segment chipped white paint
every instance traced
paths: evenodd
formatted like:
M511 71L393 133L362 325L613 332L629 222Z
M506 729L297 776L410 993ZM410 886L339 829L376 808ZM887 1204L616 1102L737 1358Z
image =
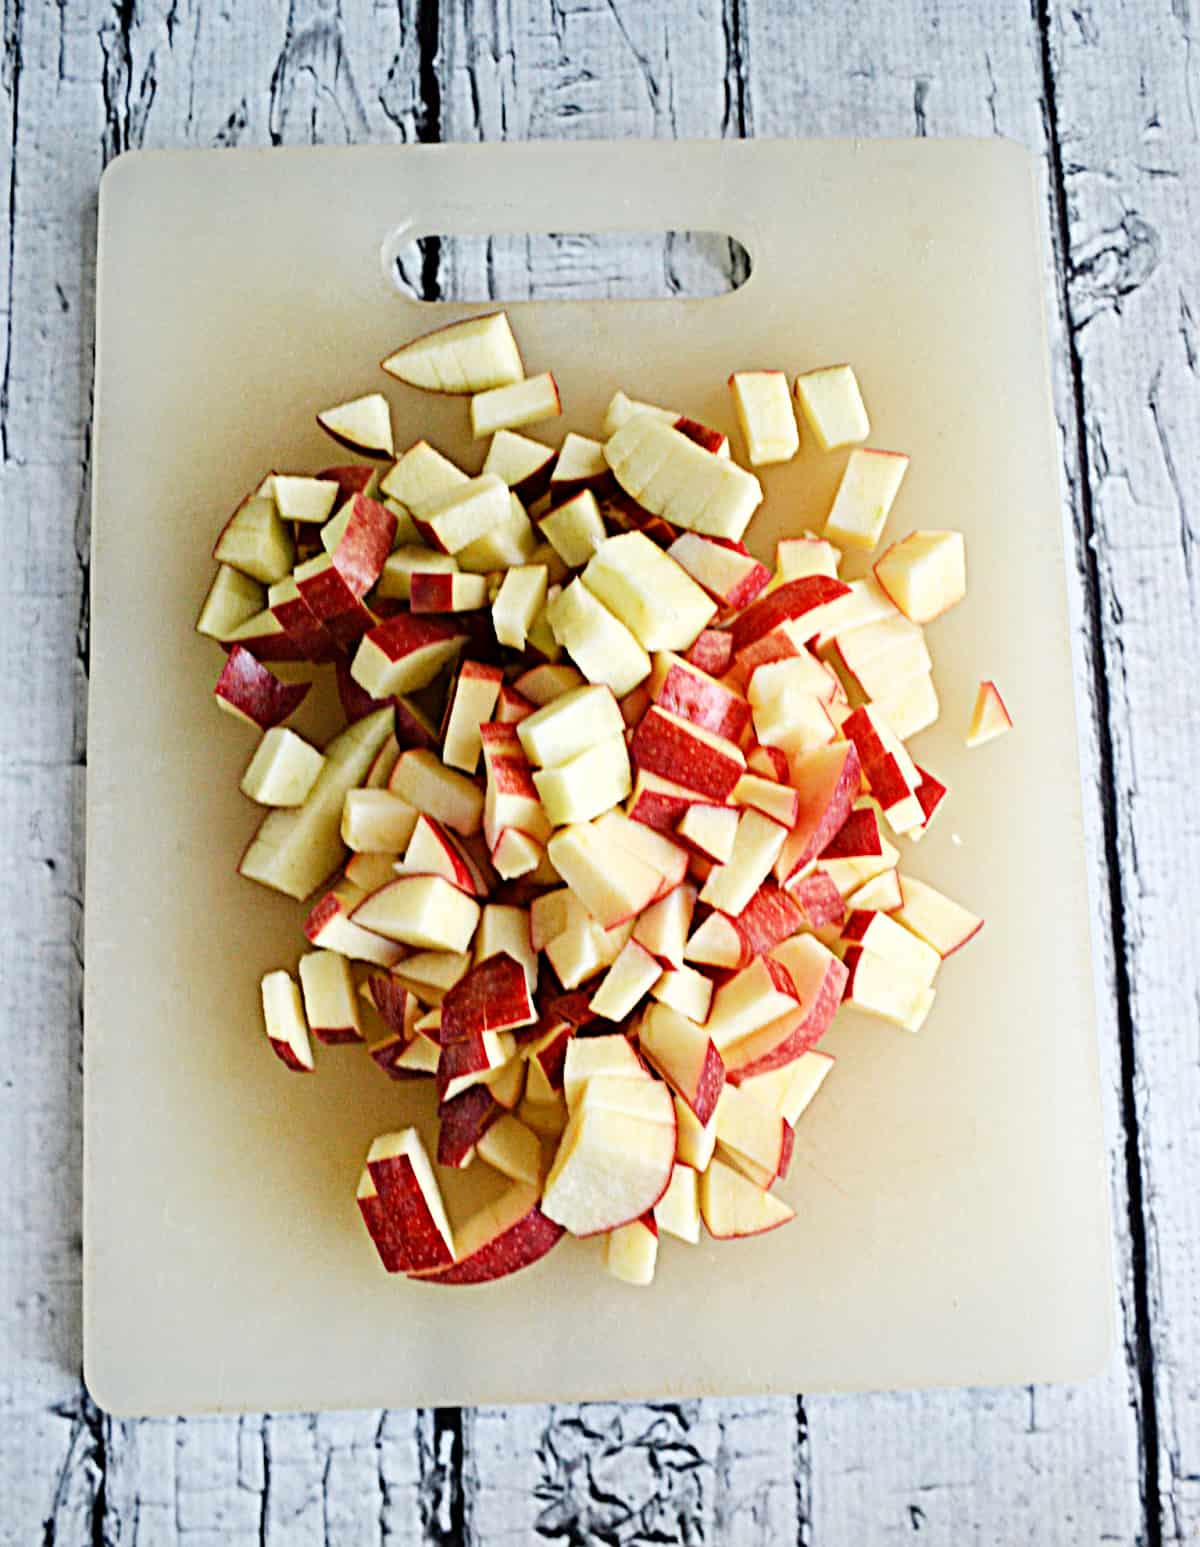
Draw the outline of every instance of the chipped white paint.
M0 1096L0 1543L320 1543L652 1540L863 1547L909 1533L943 1543L1189 1540L1200 1529L1196 1165L1200 1157L1195 1031L1200 1008L1195 926L1200 827L1187 797L1197 749L1197 414L1197 70L1188 0L1100 4L998 7L957 0L794 7L777 0L519 0L511 5L309 0L226 7L209 0L7 2L0 118L0 194L12 239L1 251L0 489L10 550L0 614L0 822L9 913L0 986L6 1054ZM89 379L95 187L105 158L129 145L735 134L1010 134L1043 155L1048 235L1061 261L1048 276L1066 487L1080 545L1072 586L1084 711L1101 715L1085 745L1102 1001L1124 1346L1107 1377L1080 1389L516 1410L110 1423L78 1385L79 952ZM411 282L559 295L618 278L587 244L544 238L497 244L479 260L434 251ZM637 281L668 290L729 259L678 245L639 262ZM1094 692L1089 651L1099 646L1105 690ZM1153 1474L1143 1515L1144 1422ZM1121 971L1112 956L1109 908L1115 899ZM1111 764L1116 798L1108 805L1097 775Z

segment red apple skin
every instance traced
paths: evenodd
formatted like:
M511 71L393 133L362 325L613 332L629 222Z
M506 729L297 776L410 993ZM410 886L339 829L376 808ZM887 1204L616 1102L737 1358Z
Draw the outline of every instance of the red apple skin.
M787 756L780 748L764 746L756 743L747 752L747 767L748 771L780 783L789 783L789 772Z
M711 454L717 454L726 441L724 434L686 416L682 416L673 423L675 430Z
M364 1040L353 1026L326 1028L310 1026L311 1033L318 1041L326 1045L346 1045L360 1042Z
M363 492L375 474L375 469L369 466L355 465L341 465L327 468L315 475L319 480L337 482L339 490L338 505L354 495Z
M440 741L436 732L414 708L403 695L397 695L394 700L395 724L395 736L402 750L421 749L440 751Z
M676 665L667 672L656 700L661 708L717 734L737 744L751 721L750 704L717 682L705 682Z
M723 676L732 663L733 649L732 635L725 630L704 629L684 655L684 659L715 677Z
M535 1206L523 1218L463 1261L441 1271L417 1275L423 1282L451 1286L478 1284L494 1281L531 1265L546 1255L562 1238L564 1231Z
M840 925L845 915L845 904L835 884L827 874L818 869L802 879L789 883L788 892L797 905L801 915L801 926L816 930L831 925Z
M370 697L352 677L346 659L339 655L335 663L336 682L340 703L347 722L352 723L382 708L387 707L391 700L377 700Z
M561 1020L577 1028L595 1022L598 1018L591 1009L590 1002L594 990L586 988L549 994L544 1003L543 1014L547 1027L557 1020Z
M783 1126L783 1133L779 1166L777 1173L777 1180L785 1180L789 1172L794 1150L794 1129L785 1119L781 1119Z
M785 622L791 622L849 592L849 587L843 582L821 575L803 577L786 583L758 600L740 614L732 623L733 651L738 654Z
M859 791L861 780L861 763L853 743L847 743L843 760L832 781L821 780L811 789L804 788L800 777L795 781L801 792L801 801L796 823L784 844L774 868L776 879L784 882L822 853L855 813L851 809ZM864 852L882 853L876 823L876 848Z
M643 790L634 793L633 802L627 811L630 818L668 836L674 837L676 825L693 801L689 795L678 796L665 792Z
M747 965L757 956L765 954L804 927L804 913L793 897L774 882L768 881L758 891L740 915L732 920L739 936L742 951L739 968Z
M565 1060L568 1046L575 1033L575 1028L569 1021L563 1021L559 1032L534 1056L552 1089L560 1092L564 1085Z
M284 684L248 650L238 644L230 651L214 689L214 695L263 732L282 723L296 710L307 695L311 684Z
M442 1042L435 1079L439 1103L444 1102L448 1089L453 1082L465 1075L486 1071L490 1066L481 1034L446 1043Z
M461 637L461 630L456 626L440 618L427 616L414 617L411 613L402 613L376 626L369 634L372 644L376 646L388 661L394 663L417 651L432 645Z
M924 815L923 827L928 825L938 807L947 794L947 787L933 775L919 765L916 765L921 779L915 793Z
M461 1169L480 1138L504 1111L487 1086L482 1084L472 1087L442 1105L439 1111L439 1134L436 1160L439 1165Z
M872 807L863 807L850 813L820 854L822 859L873 857L883 854L877 815Z
M708 1043L702 1068L694 1091L682 1095L699 1123L706 1125L714 1113L725 1083L726 1073L724 1063L715 1045L710 1039Z
M410 1257L405 1245L404 1234L397 1221L389 1212L380 1197L376 1196L360 1196L357 1200L361 1215L385 1269L390 1273L404 1272L410 1265Z
M631 757L636 765L720 802L727 799L745 768L742 763L688 734L687 726L671 719L656 705L648 712L635 731L630 744Z
M406 1012L410 993L390 974L381 972L370 975L367 980L374 1006L381 1019L391 1032L407 1041Z
M262 663L296 662L307 659L296 643L285 631L246 637L234 642L222 642L221 646L227 654L236 648L244 649Z
M289 1043L280 1039L268 1038L270 1046L280 1060L290 1071L308 1073L314 1072L313 1068L300 1060Z
M816 1045L828 1030L847 990L848 972L844 964L835 958L830 961L818 993L812 1005L797 1012L794 1025L772 1049L753 1061L730 1070L728 1076L731 1082L736 1084L755 1075L767 1073L793 1062Z
M413 572L410 585L410 608L415 613L441 613L453 611L454 574L439 572Z
M378 580L394 542L397 524L396 517L382 504L359 493L354 496L351 516L333 555L334 565L356 598L361 600Z
M270 609L304 658L315 663L324 663L338 658L338 648L333 637L313 612L301 593L291 599L273 604Z
M525 971L519 962L505 952L500 952L473 967L446 994L441 1007L441 1041L443 1045L466 1042L488 1031L503 1031L532 1021L534 1012Z
M671 523L649 511L617 486L611 492L606 503L606 512L611 515L616 524L624 531L639 530L661 547L668 548L678 535L678 531Z
M397 1233L392 1240L402 1240L410 1269L434 1269L449 1265L453 1259L426 1203L410 1161L406 1155L368 1162L368 1168L390 1227L394 1226Z

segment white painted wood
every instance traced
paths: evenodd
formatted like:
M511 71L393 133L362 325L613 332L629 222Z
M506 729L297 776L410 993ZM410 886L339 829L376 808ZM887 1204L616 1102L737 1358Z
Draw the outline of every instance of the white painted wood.
M0 637L7 668L0 691L0 823L6 896L17 898L0 977L8 1072L0 1087L0 1464L0 1542L91 1540L102 1470L104 1540L172 1543L194 1529L210 1540L293 1540L284 1500L327 1496L325 1454L369 1495L363 1418L322 1417L324 1439L280 1434L288 1486L264 1491L262 1424L252 1420L105 1426L78 1389L78 806L82 721L76 626L84 568L76 530L86 463L93 195L102 155L123 145L416 138L423 110L413 8L311 0L225 8L199 0L141 5L126 32L119 9L96 0L36 5L6 7L0 114L0 198L16 223L0 261L5 296L0 493L10 545ZM1193 680L1168 668L1195 642L1194 538L1194 311L1195 71L1188 6L1161 0L1139 11L1108 3L1055 9L1053 84L1070 196L1071 308L1083 376L1120 793L1120 834L1137 1028L1139 1113L1150 1210L1161 1471L1170 1540L1196 1529L1195 1076L1195 930L1196 824L1186 796L1196 747ZM461 137L628 133L1003 132L1043 146L1042 75L1035 26L1024 6L823 7L792 21L784 4L728 2L721 15L699 4L668 28L651 5L473 7L474 69L442 23L444 132ZM1107 1381L1070 1393L953 1394L808 1402L809 1437L799 1456L801 1510L815 1512L814 1542L865 1544L918 1528L947 1541L1131 1541L1142 1535L1129 1369L1117 1366ZM503 1540L507 1479L496 1449L533 1456L553 1413L469 1417L466 1486L477 1541ZM385 1419L382 1472L391 1528L419 1535L413 1477L439 1478L430 1424L400 1412ZM1114 1021L1103 1024L1127 1341L1133 1340ZM709 1424L756 1433L753 1405L703 1405L685 1429L707 1461ZM1081 505L1067 351L1057 357L1066 480ZM777 1483L786 1446L765 1445L776 1486L758 1541L795 1538ZM432 1529L454 1518L426 1489L417 1491ZM768 1424L794 1435L789 1404L775 1403ZM1099 801L1091 802L1093 869L1100 865ZM521 1521L531 1512L526 1494L510 1502ZM15 212L8 204L16 127Z

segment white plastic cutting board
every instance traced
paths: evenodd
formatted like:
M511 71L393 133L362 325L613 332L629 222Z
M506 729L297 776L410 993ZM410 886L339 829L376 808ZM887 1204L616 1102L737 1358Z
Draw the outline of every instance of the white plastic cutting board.
M1111 1334L1111 1279L1063 557L1032 162L1011 144L922 142L601 145L156 153L124 156L107 172L101 193L87 891L85 1338L87 1380L98 1402L121 1413L577 1399L1082 1378L1102 1364ZM315 410L370 389L389 392L401 447L421 434L476 467L462 400L439 401L388 381L374 363L403 339L469 308L428 308L401 298L382 278L380 243L405 220L420 232L718 229L739 237L755 266L744 288L721 300L511 306L527 366L556 371L567 410L547 436L594 428L615 387L733 430L725 378L733 368L855 362L872 418L872 442L914 457L889 530L957 525L968 533L970 600L930 630L945 716L916 746L953 794L933 833L907 863L988 918L982 937L944 970L936 1011L919 1036L845 1014L828 1040L838 1066L796 1135L792 1226L755 1241L690 1247L664 1240L655 1287L631 1291L601 1272L598 1245L567 1243L535 1268L486 1290L445 1290L385 1276L356 1217L354 1181L372 1135L407 1119L415 1100L354 1049L319 1049L316 1077L289 1076L268 1050L259 1025L259 974L298 958L302 909L234 875L257 816L235 787L254 740L208 702L220 652L191 632L223 516L269 466L312 470L340 457L311 421ZM821 520L844 458L805 450L797 463L765 473L768 500L750 539L766 555L777 536ZM970 753L961 738L979 677L995 677L1017 719L1015 734Z

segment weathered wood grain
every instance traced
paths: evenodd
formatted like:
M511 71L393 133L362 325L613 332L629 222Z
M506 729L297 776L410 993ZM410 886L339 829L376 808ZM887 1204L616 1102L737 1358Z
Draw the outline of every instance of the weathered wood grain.
M1196 267L1191 245L1196 133L1192 22L1186 0L1158 0L1139 26L1114 2L1053 12L925 0L913 7L823 5L802 16L774 0L459 5L310 0L223 7L200 0L8 2L5 11L0 191L10 237L0 261L4 368L0 392L0 488L13 557L3 580L0 793L3 884L15 907L0 982L9 1071L0 1093L0 1233L0 1542L309 1542L563 1540L873 1543L907 1531L940 1540L1076 1542L1184 1539L1197 1530L1195 1228L1195 1019L1200 1004L1194 930L1178 927L1196 893L1197 821L1183 799L1196 748L1194 680L1176 668L1196 637ZM79 990L87 473L95 187L104 158L132 144L251 144L547 136L994 132L1010 134L1045 153L1048 235L1059 245L1062 308L1052 318L1065 473L1080 546L1072 600L1084 649L1097 629L1104 672L1079 676L1096 719L1085 749L1097 922L1106 986L1102 1023L1126 1346L1106 1380L1074 1389L652 1406L114 1423L98 1414L78 1385ZM571 293L630 280L588 245L546 237L475 256L427 248L410 282L436 294L487 284L517 294ZM633 276L652 294L727 271L728 253L678 245L647 253ZM1118 800L1106 809L1095 776L1112 767ZM1144 1480L1138 1428L1146 1428L1152 1475Z

